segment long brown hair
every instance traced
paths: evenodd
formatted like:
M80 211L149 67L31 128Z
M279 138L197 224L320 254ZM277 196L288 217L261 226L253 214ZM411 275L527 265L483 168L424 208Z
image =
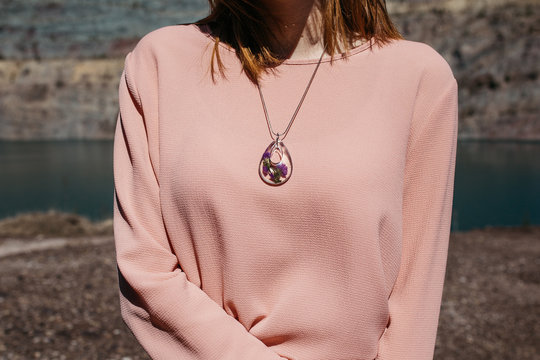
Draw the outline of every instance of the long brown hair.
M271 38L276 36L270 29L268 22L271 17L261 1L255 0L209 0L210 14L204 18L195 22L195 24L206 25L212 29L214 41L211 60L211 74L214 82L216 71L213 60L217 61L220 74L224 76L224 67L219 54L219 46L220 40L233 48L243 67L244 72L253 83L257 83L261 73L278 65L283 61L272 52L269 46ZM350 49L352 44L357 40L370 40L384 44L394 39L404 39L392 22L387 12L385 0L320 0L315 2L321 14L322 36L326 51L332 58L336 54ZM345 49L341 48L339 39L344 39L343 44Z

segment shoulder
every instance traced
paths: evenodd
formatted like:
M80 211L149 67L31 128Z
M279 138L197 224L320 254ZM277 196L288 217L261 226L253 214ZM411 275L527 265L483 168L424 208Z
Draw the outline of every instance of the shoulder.
M200 52L200 48L204 43L204 36L195 24L190 23L169 25L158 28L143 35L128 54L132 62L138 62L142 67L144 62L148 66L157 66L157 62L164 62L173 61L177 62L189 57L195 52Z
M174 48L174 44L184 44L186 40L193 36L193 27L186 25L169 25L154 30L141 37L132 49L125 55L123 74L128 87L132 94L139 104L153 100L157 91L158 75L158 68L165 63L171 63L178 61L176 53L170 53Z
M423 42L403 39L392 40L385 48L393 60L398 63L395 65L413 72L416 75L420 85L432 87L444 87L454 82L455 80L454 74L452 69L445 57L430 45Z
M201 37L201 33L196 25L192 23L186 23L184 24L168 25L156 29L149 32L143 36L141 38L135 46L133 51L142 52L158 52L163 49L174 47L174 45L180 44L187 45L193 43L200 43Z

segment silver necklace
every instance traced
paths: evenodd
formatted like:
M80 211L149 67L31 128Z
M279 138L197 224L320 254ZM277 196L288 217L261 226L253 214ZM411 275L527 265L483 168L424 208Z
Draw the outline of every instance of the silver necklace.
M326 47L323 51L300 101L286 129L283 133L275 133L272 128L263 95L260 87L258 83L257 84L267 123L269 127L273 141L268 146L263 154L259 164L259 175L264 182L270 185L283 185L291 177L292 171L292 160L289 152L283 141L289 130L303 102L313 80L318 69L326 49ZM277 155L277 161L273 161Z

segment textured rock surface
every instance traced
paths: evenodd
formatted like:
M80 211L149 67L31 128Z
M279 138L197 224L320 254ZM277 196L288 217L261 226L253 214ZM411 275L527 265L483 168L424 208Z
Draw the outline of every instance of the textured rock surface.
M123 64L123 59L51 59L47 60L5 61L0 62L0 134L3 139L61 139L78 138L99 139L110 138L113 132L118 108L117 102L118 80Z
M459 85L460 117L459 134L460 138L483 138L540 139L540 1L473 1L454 0L446 2L426 2L405 6L389 3L395 21L406 38L426 42L439 51L451 65Z
M206 0L163 0L147 1L125 0L113 2L102 0L83 2L74 0L22 1L7 0L0 3L0 13L10 15L0 19L0 139L112 139L117 112L117 89L125 55L145 33L162 26L192 21L205 15L207 11ZM431 45L446 58L454 70L460 88L460 138L489 138L540 139L540 81L538 77L540 60L540 2L532 0L481 0L473 2L462 0L430 0L398 1L388 1L388 8L399 29L407 39L425 42Z
M152 29L165 25L189 21L204 16L207 11L206 2L201 0L119 0L115 1L103 0L82 1L78 0L1 0L0 5L0 13L10 15L0 17L0 59L25 59L80 58L101 58L122 56L133 46L137 39Z

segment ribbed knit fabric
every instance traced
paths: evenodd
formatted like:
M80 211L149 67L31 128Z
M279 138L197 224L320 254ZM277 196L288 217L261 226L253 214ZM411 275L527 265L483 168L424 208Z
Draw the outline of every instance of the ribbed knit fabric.
M446 265L452 205L457 135L457 83L446 60L427 44L401 39L382 46L365 43L331 61L325 56L305 100L284 141L293 161L292 177L281 187L263 183L257 172L262 153L272 141L256 86L247 79L232 49L224 43L219 49L228 76L212 82L209 70L212 39L194 24L164 26L145 35L127 55L119 86L119 111L114 143L114 230L120 281L121 315L140 343L154 359L215 360L427 360L433 357ZM275 75L266 74L261 85L274 131L284 132L318 60L286 60Z

